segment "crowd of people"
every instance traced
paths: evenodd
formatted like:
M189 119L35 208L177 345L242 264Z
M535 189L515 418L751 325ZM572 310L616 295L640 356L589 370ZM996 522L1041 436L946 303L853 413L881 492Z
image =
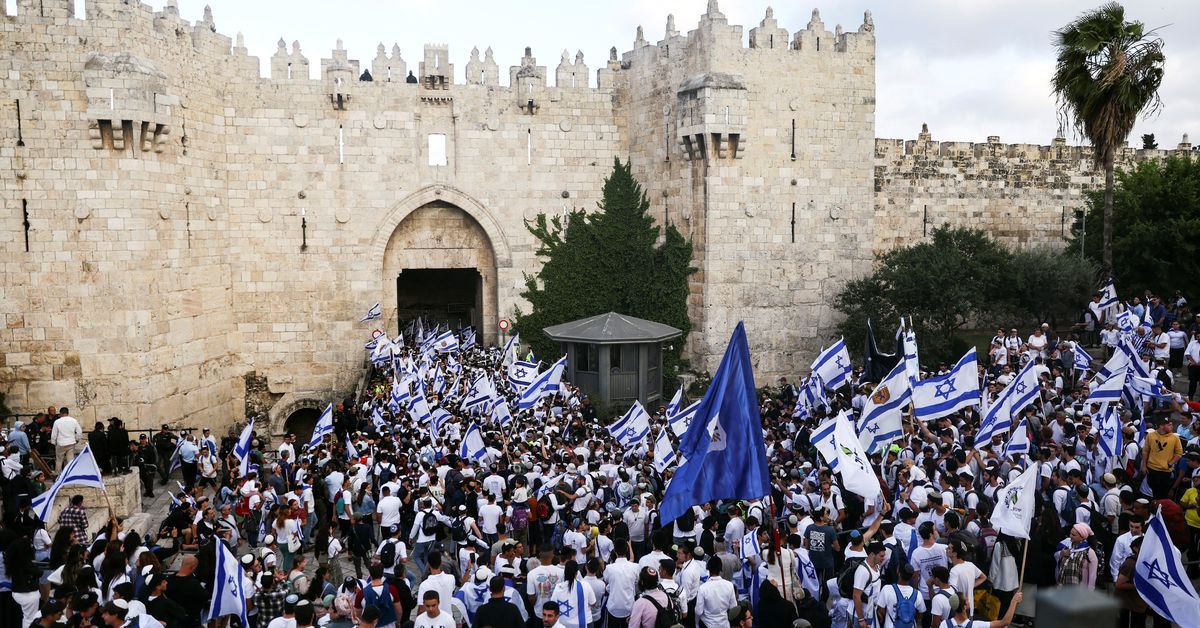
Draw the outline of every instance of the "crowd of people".
M759 392L759 410L772 483L769 496L697 504L672 521L661 522L658 508L675 469L655 458L653 442L662 430L675 442L688 426L673 425L680 400L651 409L651 432L630 447L619 444L587 394L565 381L526 411L516 408L522 385L512 380L516 349L464 345L446 352L412 336L392 340L392 358L375 370L364 395L332 404L332 430L311 444L290 433L274 444L261 431L250 432L249 451L240 452L237 429L222 437L169 429L131 442L118 419L93 431L105 433L105 472L139 468L146 492L181 471L170 511L149 531L129 531L119 517L91 530L83 497L72 497L55 522L41 522L29 507L48 480L29 463L30 449L53 448L59 471L85 437L65 407L8 430L2 480L4 513L0 537L0 626L124 626L186 628L240 624L238 615L208 616L219 544L231 548L243 568L248 628L533 627L556 628L749 627L1002 627L1022 620L1022 585L1083 587L1112 593L1121 603L1121 626L1166 625L1133 586L1133 566L1148 519L1161 512L1175 544L1189 556L1189 575L1200 573L1200 428L1184 395L1149 397L1119 411L1124 444L1114 456L1100 451L1097 407L1086 403L1090 384L1105 376L1101 360L1082 368L1074 356L1088 341L1054 340L1040 327L1025 337L1000 329L979 368L985 401L994 401L1018 370L1032 362L1038 370L1039 395L1012 423L1031 441L1027 451L1013 454L1008 433L976 443L982 415L974 406L924 423L906 415L903 435L872 456L882 493L869 502L847 490L811 441L814 432L841 411L860 412L875 390L858 369L816 405L785 378ZM1036 522L1028 539L1000 532L990 522L999 489L1031 465L1039 470ZM1173 383L1171 354L1125 336L1114 341L1115 352L1132 351L1167 387ZM1188 366L1200 363L1200 339L1185 346ZM483 449L462 445L477 425ZM482 387L492 394L477 405Z

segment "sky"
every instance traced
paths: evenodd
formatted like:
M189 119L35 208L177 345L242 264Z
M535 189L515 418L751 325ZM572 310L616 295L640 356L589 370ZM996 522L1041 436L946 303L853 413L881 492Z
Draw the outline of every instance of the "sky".
M877 137L913 139L925 122L937 141L982 141L995 134L1004 142L1048 144L1060 124L1048 83L1055 64L1050 32L1101 3L1095 0L820 0L821 17L829 32L839 23L848 31L857 30L867 9L872 10L876 29ZM504 83L509 65L517 65L526 45L552 73L564 49L582 51L592 73L606 61L612 45L622 53L630 49L639 23L651 43L662 40L667 13L675 14L676 28L683 33L695 28L707 0L509 1L457 0L209 0L218 31L231 37L241 31L251 55L259 56L261 72L266 73L278 39L297 40L315 75L321 57L329 57L337 39L342 39L350 56L368 69L378 44L398 44L409 69L417 69L424 43L447 43L459 83L472 47L492 47ZM1200 142L1200 19L1195 0L1129 0L1125 15L1156 29L1165 42L1166 68L1160 92L1162 109L1138 123L1129 143L1140 148L1142 133L1155 133L1161 148L1173 148L1188 131ZM720 8L732 24L742 24L745 38L762 19L769 0L720 0ZM793 33L808 24L814 6L780 2L773 7L780 26ZM181 17L195 21L202 16L204 0L179 0ZM1073 142L1082 142L1069 128L1066 136ZM148 2L158 10L166 0Z

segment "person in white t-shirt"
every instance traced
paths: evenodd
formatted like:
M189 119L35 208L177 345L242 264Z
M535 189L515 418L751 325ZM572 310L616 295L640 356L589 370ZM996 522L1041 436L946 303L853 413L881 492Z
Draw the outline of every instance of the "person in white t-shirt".
M489 547L499 540L498 531L498 527L504 515L504 508L497 504L495 494L489 492L487 495L487 503L479 507L479 526L485 541Z
M982 584L987 580L987 576L975 565L967 559L969 555L969 548L960 540L950 542L947 547L947 556L951 563L950 573L948 582L957 591L966 598L970 615L974 615L974 589Z
M413 628L456 628L456 624L449 610L442 610L439 591L429 590L422 595L422 607L425 611L416 617Z
M381 496L376 506L376 513L378 522L381 530L385 530L394 525L399 525L401 522L401 510L403 506L402 500L398 497L393 495L389 487L385 485L381 489Z
M926 610L925 603L920 593L913 587L903 583L911 582L914 575L912 565L905 563L900 563L898 567L898 584L884 585L877 596L876 603L882 628L893 628L897 619L900 600L911 600L917 614L923 614Z

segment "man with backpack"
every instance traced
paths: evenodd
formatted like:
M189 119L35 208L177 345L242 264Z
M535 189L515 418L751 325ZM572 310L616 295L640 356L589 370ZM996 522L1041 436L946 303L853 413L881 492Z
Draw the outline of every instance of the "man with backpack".
M852 625L856 628L868 628L876 624L875 602L881 587L881 567L886 556L886 547L880 542L875 541L866 546L866 558L851 558L847 560L837 580L838 592L842 599L842 604L849 605L848 611L852 619Z
M914 571L911 565L904 562L897 563L895 575L896 583L883 586L878 596L876 603L882 628L915 628L926 609L925 603L919 591L908 584L913 580Z
M380 544L376 553L386 576L391 577L396 575L398 569L400 578L405 576L405 562L407 558L407 548L402 539L402 530L398 524L383 529L388 536Z
M412 556L420 578L424 578L427 570L426 561L433 544L437 540L441 525L450 526L452 521L435 508L431 499L427 497L421 499L418 505L419 511L415 516L413 526L409 534L409 540L413 547Z
M399 592L394 586L387 583L383 577L383 567L377 563L369 565L370 583L366 586L362 587L355 596L354 605L355 609L354 614L356 618L361 617L363 610L369 607L374 607L379 613L379 619L376 628L396 628L399 618L403 617L403 610L399 597Z

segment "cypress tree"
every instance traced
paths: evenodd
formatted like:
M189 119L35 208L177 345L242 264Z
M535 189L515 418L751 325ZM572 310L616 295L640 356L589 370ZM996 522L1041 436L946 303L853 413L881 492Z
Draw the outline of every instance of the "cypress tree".
M682 330L685 338L692 328L687 311L689 276L697 270L692 265L693 244L671 225L662 233L647 213L649 203L629 164L615 157L613 170L605 180L599 210L590 214L575 210L559 218L540 214L526 225L539 244L536 254L546 261L537 275L526 275L523 296L531 305L530 312L516 311L515 329L543 361L552 361L560 355L560 348L541 331L546 327L612 311L669 325ZM685 365L681 358L683 339L664 345L664 379L672 380Z

